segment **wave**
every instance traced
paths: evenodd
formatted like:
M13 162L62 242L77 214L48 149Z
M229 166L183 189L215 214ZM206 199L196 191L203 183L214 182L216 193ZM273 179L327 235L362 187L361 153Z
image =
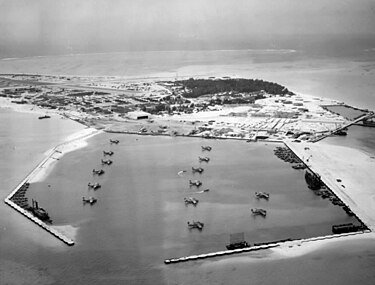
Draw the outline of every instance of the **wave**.
M139 51L127 51L105 52L97 52L79 53L81 52L75 53L71 53L51 55L39 55L22 57L2 58L3 61L9 60L28 59L39 58L62 57L88 56L101 55L107 55L130 54L142 54L165 53L188 52L193 53L208 52L206 53L215 52L249 52L259 54L259 53L268 54L272 53L275 54L280 54L295 53L299 50L291 49L215 49L213 50L161 50Z
M5 61L7 61L21 59L19 58L3 58L0 60Z

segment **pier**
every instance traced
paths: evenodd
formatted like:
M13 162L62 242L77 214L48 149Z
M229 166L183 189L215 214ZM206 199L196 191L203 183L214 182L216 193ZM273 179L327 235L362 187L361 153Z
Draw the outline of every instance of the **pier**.
M332 131L328 134L320 136L311 141L313 142L317 142L337 132L344 130L349 127L357 124L361 121L368 119L370 119L374 117L374 113L372 112L369 113L364 115L352 121L351 121L343 126L340 127Z

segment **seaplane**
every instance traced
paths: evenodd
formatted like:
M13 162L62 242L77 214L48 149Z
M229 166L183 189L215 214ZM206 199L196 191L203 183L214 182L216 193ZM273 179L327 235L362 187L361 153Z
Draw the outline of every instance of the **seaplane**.
M211 151L212 149L212 147L210 146L201 146L203 152L204 151Z
M101 163L102 165L107 164L107 165L111 165L113 163L112 160L108 159L109 160L103 160L102 158Z
M115 153L112 151L103 151L103 155L105 156L109 155L107 156L111 156Z
M89 198L82 197L82 200L84 204L89 203L91 205L92 205L97 202L97 199L93 197L89 197Z
M200 167L196 168L192 167L192 172L195 173L196 172L201 173L205 170L204 169Z
M198 222L193 221L192 223L188 222L187 223L189 229L197 228L197 229L201 231L203 229L204 225L204 223L197 221Z
M119 140L115 139L117 140L114 140L110 139L110 143L113 144L111 143L118 144L119 142Z
M263 209L255 208L256 209L251 209L251 211L254 216L259 215L264 216L262 217L266 217L267 213L267 211Z
M209 162L210 160L210 158L206 157L199 157L199 162Z
M104 170L102 169L98 170L94 169L92 170L93 174L101 175L104 174Z
M185 205L191 204L195 206L198 204L199 200L195 198L191 197L186 197L188 198L184 198Z
M268 200L270 196L270 194L265 192L255 192L255 196L257 199L261 199L262 198Z
M189 183L190 187L194 186L199 187L202 185L202 182L198 180L192 180L194 181L190 180L189 179Z
M95 190L101 188L101 185L99 183L95 183L93 184L89 182L88 185L88 187L94 189Z

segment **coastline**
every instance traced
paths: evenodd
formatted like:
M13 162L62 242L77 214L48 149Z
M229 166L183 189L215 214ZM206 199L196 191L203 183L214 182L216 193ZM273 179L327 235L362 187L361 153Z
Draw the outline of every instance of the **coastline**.
M61 159L64 155L68 153L87 146L87 142L86 140L102 132L103 131L92 128L86 128L67 137L64 143L58 145L51 149L46 151L47 158L42 164L38 165L35 172L33 171L29 176L29 182L32 183L43 181L48 175L51 172L57 161Z
M51 172L56 163L56 161L62 158L64 154L85 147L87 144L86 140L91 137L102 132L93 128L88 128L67 137L63 143L45 152L47 159L42 164L37 166L29 176L30 182L34 182L43 181L47 175ZM273 249L276 255L274 256L282 256L286 258L300 256L332 244L332 242L341 241L349 241L359 239L369 238L373 239L375 237L372 233L367 235L355 235L339 239L317 240L308 244L303 241L294 241L291 248L290 244ZM0 98L0 104L4 101L8 103L1 107L9 108L17 112L25 112L39 114L46 114L45 110L33 105L18 105L10 102L10 100ZM67 232L75 236L77 230L73 227L68 225L66 226L57 226L56 228L61 230L63 232ZM60 115L58 112L49 110L46 112L51 112ZM235 138L225 137L220 139L237 139ZM305 96L314 97L313 95L302 94ZM195 120L199 118L193 118L190 120ZM270 142L266 140L261 142ZM328 101L332 99L324 99ZM211 139L219 139L214 137ZM139 132L138 135L142 135Z
M44 115L47 113L49 114L60 115L57 111L51 110L46 110L42 108L35 105L27 104L20 104L12 103L11 100L12 99L0 97L0 108L17 112L24 113L29 113L39 115Z
M70 225L62 225L56 226L47 224L28 211L19 206L11 200L13 197L25 183L33 183L44 180L48 175L51 172L56 161L61 158L67 153L81 148L86 146L87 144L86 140L102 132L102 131L91 128L87 128L72 135L68 136L67 140L48 151L46 156L22 181L16 188L12 190L10 194L5 198L4 202L17 211L35 223L54 236L70 246L74 245L74 239L77 233L77 228Z
M5 203L26 217L31 220L51 234L69 245L73 245L77 234L78 228L70 225L49 225L35 217L30 213L11 201L12 197L25 182L32 183L43 181L53 169L56 164L65 154L87 146L87 140L92 137L102 132L102 131L91 127L87 127L79 131L77 131L66 136L63 142L44 152L42 161L39 163L23 178L22 182L11 191L4 200ZM39 115L46 114L46 110L33 105L20 105L13 103L8 99L0 98L0 108L3 109L19 113L27 113ZM57 111L51 111L56 115L61 116ZM65 119L62 115L59 120Z

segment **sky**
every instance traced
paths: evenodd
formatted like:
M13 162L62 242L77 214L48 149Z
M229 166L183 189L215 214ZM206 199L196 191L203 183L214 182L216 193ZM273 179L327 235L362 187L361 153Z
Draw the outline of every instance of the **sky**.
M279 47L289 41L294 43L298 40L312 38L328 38L364 39L375 38L375 0L202 0L32 0L0 0L0 54L64 54L68 53L140 50L208 49L243 48L254 48L262 46L266 48Z

